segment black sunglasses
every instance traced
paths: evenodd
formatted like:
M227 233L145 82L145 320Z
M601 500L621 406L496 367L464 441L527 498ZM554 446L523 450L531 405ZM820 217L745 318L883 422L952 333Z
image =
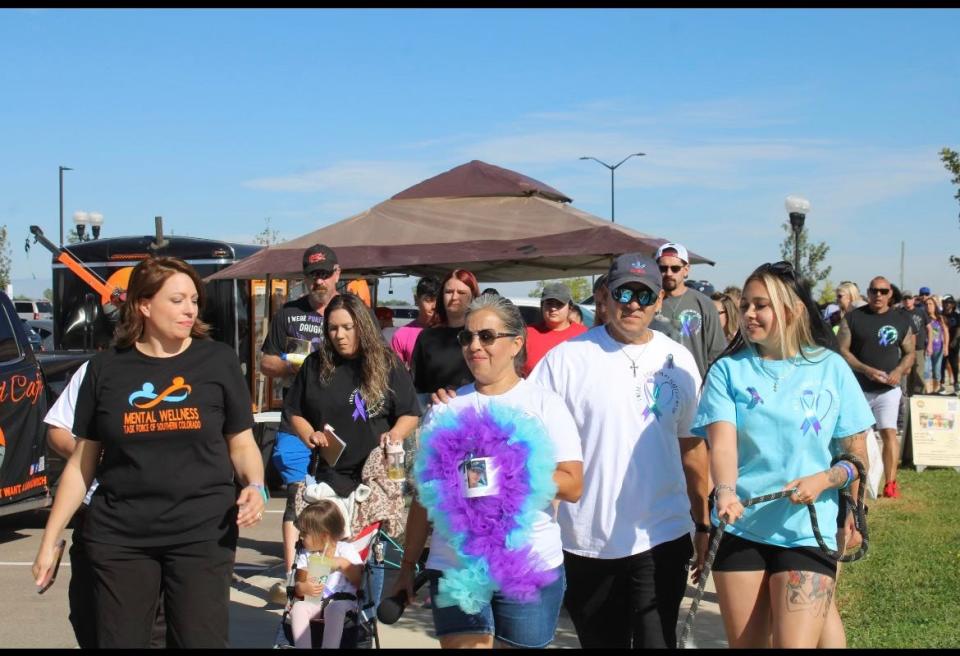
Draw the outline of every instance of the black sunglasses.
M457 341L463 348L471 345L475 335L479 338L481 345L488 346L493 344L496 339L506 337L517 337L518 333L503 333L495 331L491 329L485 329L475 332L463 329L457 333Z
M886 295L892 291L891 288L880 288L870 287L867 292L873 294Z
M328 279L334 275L335 271L329 270L317 270L307 274L308 278L325 280Z
M759 273L771 273L782 278L788 278L795 281L796 279L795 269L791 263L786 261L781 261L774 263L766 263L757 269Z
M678 273L683 269L683 265L659 265L659 269L661 273L666 273L668 270L673 273Z
M649 306L654 304L657 300L657 296L652 290L646 289L633 289L625 286L621 286L611 292L614 300L622 304L627 304L634 300L641 306Z

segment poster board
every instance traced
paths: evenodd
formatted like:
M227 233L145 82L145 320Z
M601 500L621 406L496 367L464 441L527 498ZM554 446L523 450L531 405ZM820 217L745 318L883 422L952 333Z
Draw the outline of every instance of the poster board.
M960 399L952 396L937 396L917 395L910 398L911 410L911 443L913 451L913 461L918 471L922 471L927 466L960 468Z

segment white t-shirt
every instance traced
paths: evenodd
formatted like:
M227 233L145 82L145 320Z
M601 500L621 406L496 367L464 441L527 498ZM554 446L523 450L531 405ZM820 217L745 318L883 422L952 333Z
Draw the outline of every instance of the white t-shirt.
M580 556L605 559L621 558L648 551L656 545L675 539L693 529L678 438L691 436L690 428L696 412L701 379L696 363L689 350L662 334L654 331L652 340L642 345L625 345L613 339L602 325L553 348L531 373L530 380L561 395L575 420L581 437L584 459L583 493L577 504L561 504L558 518L565 550Z
M526 380L521 379L515 386L505 393L493 396L478 393L472 383L457 390L457 396L448 404L433 405L425 421L424 429L438 412L457 411L470 407L482 409L492 402L508 405L526 412L541 420L553 444L555 462L583 461L578 432L573 419L559 396ZM563 564L563 554L559 527L553 519L552 504L538 513L531 530L530 539L532 550L539 558L542 565L541 570L550 570ZM443 571L459 566L459 556L436 531L431 538L430 551L426 568ZM561 507L568 504L561 502Z
M341 592L356 594L357 589L339 570L330 574L325 581L322 598L328 597L336 593ZM353 545L347 542L339 541L336 545L334 557L342 557L352 564L362 565L363 561ZM304 570L308 569L308 558L310 553L300 549L296 557L295 568Z
M66 430L72 434L78 392L85 375L89 361L81 364L55 402L49 409L44 418L44 423ZM93 494L99 485L98 479L94 479L83 500L84 504L89 505Z

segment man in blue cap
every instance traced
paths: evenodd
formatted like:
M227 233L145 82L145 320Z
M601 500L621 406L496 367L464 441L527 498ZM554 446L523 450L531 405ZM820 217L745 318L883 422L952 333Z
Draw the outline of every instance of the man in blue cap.
M583 447L584 465L583 495L577 503L560 502L557 521L561 531L567 587L565 602L583 648L675 648L678 612L686 587L688 562L694 551L690 534L694 530L698 569L703 564L709 531L707 501L707 451L703 439L693 437L690 429L697 407L701 379L697 363L688 348L649 328L664 299L660 269L654 260L637 252L616 257L608 272L605 293L606 323L554 346L532 371L529 380L560 395L575 419Z

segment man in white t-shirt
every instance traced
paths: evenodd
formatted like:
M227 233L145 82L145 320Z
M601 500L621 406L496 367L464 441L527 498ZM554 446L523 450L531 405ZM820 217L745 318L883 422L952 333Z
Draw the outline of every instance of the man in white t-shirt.
M708 539L708 482L707 449L702 439L691 437L690 426L696 411L701 380L696 361L687 348L648 327L663 298L660 273L654 260L639 254L625 254L614 261L607 277L607 323L554 347L531 373L530 380L561 395L577 424L584 456L583 493L578 503L561 504L559 514L567 582L565 601L583 648L675 648L678 612L686 586L688 564L694 551L690 533L695 531L696 569L701 569Z

